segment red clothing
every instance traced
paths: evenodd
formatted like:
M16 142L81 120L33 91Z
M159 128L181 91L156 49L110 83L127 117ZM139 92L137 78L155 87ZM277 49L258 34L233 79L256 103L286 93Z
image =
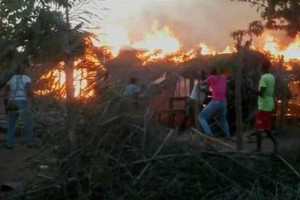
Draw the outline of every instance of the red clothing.
M254 128L257 130L271 130L272 126L272 112L258 110L256 113L255 117L255 121Z
M223 74L221 75L210 75L206 80L206 81L210 86L212 90L212 100L222 101L226 101L226 82L227 76Z

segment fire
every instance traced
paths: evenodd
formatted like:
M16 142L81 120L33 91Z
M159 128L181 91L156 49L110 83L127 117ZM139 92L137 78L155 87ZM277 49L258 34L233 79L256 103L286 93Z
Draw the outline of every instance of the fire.
M168 54L173 53L179 50L181 45L179 41L173 36L173 34L170 29L166 26L164 27L160 30L158 29L156 24L152 25L152 33L147 34L144 40L140 41L137 42L133 44L133 47L137 49L145 49L150 52L154 52L158 50L160 50L160 58L162 58Z
M151 29L151 33L147 34L143 40L137 42L132 44L132 47L140 50L137 55L137 57L144 61L143 65L156 60L164 59L171 62L178 63L186 61L191 59L196 56L194 51L192 50L185 52L181 50L182 46L179 41L174 35L170 28L166 26L158 30L157 23L154 23Z
M280 49L278 44L277 43L277 42L273 36L269 35L267 35L265 39L265 43L263 47L263 50L269 52L273 55L275 56L279 56L280 54Z
M122 47L128 47L139 50L138 51L137 57L141 59L145 64L156 60L165 59L177 63L183 62L189 59L195 58L197 55L197 48L201 48L201 55L212 55L228 53L234 53L234 48L229 45L222 51L218 51L210 47L203 42L199 42L196 48L183 51L183 46L177 38L171 28L167 26L158 27L158 23L154 22L151 27L151 31L138 41L134 41L130 38L129 31L124 27L120 26L116 27L104 28L103 33L99 34L99 43L94 43L95 45L108 46L113 56L117 56ZM284 47L281 46L279 40L277 39L269 33L265 33L262 38L257 38L264 43L255 47L255 49L260 49L269 52L275 57L283 55L286 60L296 59L300 60L300 35L292 42L288 46Z
M128 32L125 27L115 27L102 30L106 33L99 34L99 42L93 40L94 45L107 46L111 49L112 56L117 56L120 50L125 47L134 49L138 50L137 57L142 60L144 65L150 62L158 60L164 59L171 62L178 63L186 61L196 57L197 53L197 49L192 49L185 51L182 50L182 45L179 40L175 37L173 32L168 26L164 26L161 28L158 27L158 23L154 22L151 27L151 31L147 34L140 40L136 41L132 41L129 36ZM198 46L205 50L205 55L212 54L216 51L208 50L207 44L201 43Z
M296 60L300 60L300 36L297 36L294 40L294 41L290 43L287 47L284 48L280 46L279 42L272 36L267 34L264 39L265 43L264 47L263 45L263 50L269 52L274 56L278 56L282 55L287 61L295 59Z
M124 46L130 46L131 42L130 41L128 32L126 28L121 26L111 26L113 27L108 27L104 28L103 32L98 34L99 40L92 40L92 41L95 46L108 46L112 55L115 57L118 56L119 52L123 45Z
M41 95L55 94L55 96L62 98L66 98L66 76L63 70L64 63L62 61L56 68L41 76L40 81L50 82L48 86L48 87L36 91L36 94ZM96 94L93 88L94 85L93 82L96 76L96 72L89 72L87 68L75 68L73 74L75 91L74 92L74 97L80 99L92 97Z
M295 59L299 59L300 61L300 38L299 35L293 43L292 43L286 48L282 54L286 59L290 60Z
M94 90L97 74L97 73L104 70L101 59L97 54L95 50L97 50L91 46L92 42L91 38L86 38L86 47L85 52L83 57L78 59L74 61L73 65L74 91L74 97L78 99L84 99L89 98L95 96L95 90ZM47 95L51 94L59 98L66 98L66 76L64 70L65 66L65 62L60 62L40 77L39 81L35 84L40 86L38 90L35 91L36 94L41 95ZM106 48L102 49L102 54L106 54Z
M74 96L77 98L87 98L95 96L95 92L93 88L95 86L94 82L97 75L97 70L102 69L102 63L105 63L104 57L110 59L118 56L121 49L127 48L137 50L136 56L143 61L143 65L159 60L163 60L175 63L181 63L203 55L229 54L235 51L233 47L228 45L223 51L218 51L203 42L199 42L194 48L183 50L185 48L175 36L174 32L167 26L158 27L158 23L153 23L151 27L151 31L139 40L134 42L129 36L129 32L125 27L119 26L115 26L108 28L103 28L103 33L98 34L99 40L92 40L91 38L87 38L87 46L85 52L84 58L77 59L74 63L74 83L75 89ZM262 41L264 45L259 45L254 48L269 52L275 57L283 55L286 61L292 60L293 59L300 60L300 36L296 37L290 44L284 47L280 44L279 40L270 34L266 33L263 37L258 39ZM65 84L64 63L62 62L55 67L40 78L40 79L50 83L48 88L38 91L37 94L45 95L54 92L60 97L65 98ZM95 49L100 48L103 55L101 58L95 53Z

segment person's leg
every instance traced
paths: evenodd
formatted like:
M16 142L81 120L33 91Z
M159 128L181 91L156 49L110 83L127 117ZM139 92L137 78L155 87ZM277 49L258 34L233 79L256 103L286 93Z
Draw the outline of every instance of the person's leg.
M194 100L191 101L191 106L190 113L189 114L191 127L193 127L195 124L195 115L197 104L196 106L197 102Z
M274 145L273 153L276 154L278 154L278 150L279 152L278 147L279 146L278 142L271 132L271 130L267 130L265 131L267 135L267 137L269 137L270 138Z
M221 128L224 133L225 137L230 137L229 124L228 126L227 115L227 111L226 102L222 101L219 102L220 106L218 107L220 107L219 112L220 112L218 117Z
M198 117L198 120L204 133L208 135L211 135L212 133L208 123L208 119L214 114L217 108L217 104L219 104L215 101L211 101L211 102L207 104L207 105L200 113Z
M186 124L189 118L190 117L186 114L185 114L183 119L179 127L179 132L184 132L186 128Z
M31 145L33 141L32 142L33 138L32 124L31 121L30 112L27 103L27 101L18 101L18 105L20 109L19 111L20 115L21 118L23 123L25 136L26 142L29 145Z
M7 137L6 146L9 148L13 148L14 146L15 129L15 127L18 115L16 111L8 111L8 122L7 133Z
M257 146L256 150L257 152L261 152L262 140L262 135L263 131L256 131L256 140Z
M185 104L185 111L183 119L179 127L179 132L184 132L186 128L186 124L189 118L190 118L191 110L190 100L188 99Z
M256 150L257 152L261 152L262 141L263 137L263 133L265 129L265 112L258 110L258 112L257 110L255 114L254 129L256 130L255 134L256 132L256 140L257 146Z

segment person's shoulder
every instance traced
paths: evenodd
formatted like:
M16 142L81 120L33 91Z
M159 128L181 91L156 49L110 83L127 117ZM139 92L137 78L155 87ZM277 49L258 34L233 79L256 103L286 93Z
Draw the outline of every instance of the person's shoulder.
M8 80L7 84L10 84L15 78L16 80L16 75L14 75Z
M27 82L31 82L31 78L27 75L22 75L22 79Z
M206 80L210 80L215 79L216 76L214 75L209 75Z
M275 78L275 76L271 73L266 73L262 75L261 78L266 79L267 77L267 79L271 78Z
M263 74L262 74L260 78L263 79L265 79L269 77L269 73L265 73Z

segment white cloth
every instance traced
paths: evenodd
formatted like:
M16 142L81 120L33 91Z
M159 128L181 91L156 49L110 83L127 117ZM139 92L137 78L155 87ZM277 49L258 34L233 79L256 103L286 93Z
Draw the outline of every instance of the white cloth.
M134 84L130 84L128 85L127 85L123 94L123 95L128 96L132 96L138 94L140 91L141 90L140 87Z
M13 75L12 77L7 83L10 87L9 99L12 100L26 100L26 93L25 88L26 84L31 83L31 78L30 78L26 75Z
M193 88L191 93L189 97L190 98L196 101L200 101L198 102L202 103L204 102L206 98L206 93L202 90L205 90L206 86L200 85L202 84L198 81L196 81Z

